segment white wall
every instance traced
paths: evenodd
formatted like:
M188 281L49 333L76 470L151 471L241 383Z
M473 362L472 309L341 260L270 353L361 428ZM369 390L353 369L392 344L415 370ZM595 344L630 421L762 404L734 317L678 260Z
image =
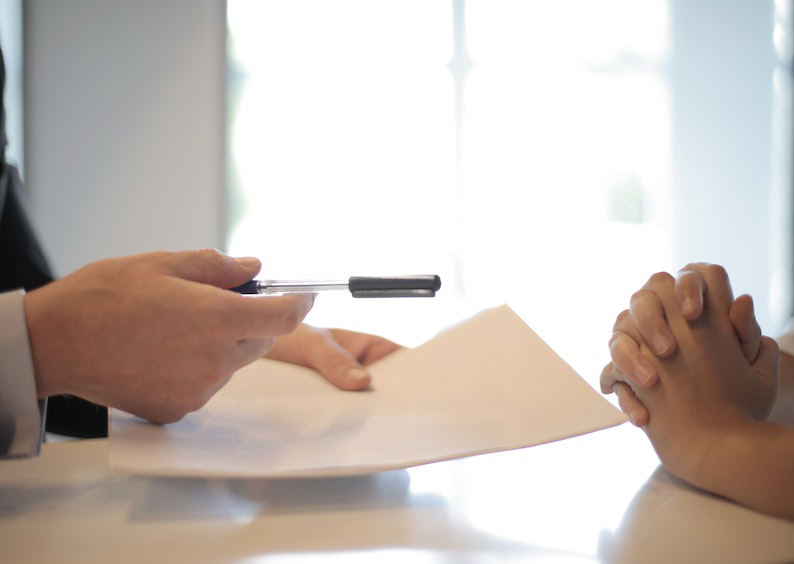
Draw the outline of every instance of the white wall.
M159 249L182 249L224 245L223 223L225 67L225 2L218 0L27 0L24 4L25 33L26 179L30 194L34 219L58 275L65 275L84 264L100 258Z
M789 282L781 295L773 295L770 282L788 273L792 257L774 256L777 239L791 240L790 216L775 222L774 170L786 163L773 162L773 128L775 119L773 77L777 60L772 40L775 21L775 3L752 0L672 0L670 4L673 53L671 67L675 209L675 258L678 265L693 261L706 261L726 265L737 293L750 292L756 300L756 312L765 330L774 334L790 312ZM790 179L777 188L791 193ZM785 136L791 136L789 124Z

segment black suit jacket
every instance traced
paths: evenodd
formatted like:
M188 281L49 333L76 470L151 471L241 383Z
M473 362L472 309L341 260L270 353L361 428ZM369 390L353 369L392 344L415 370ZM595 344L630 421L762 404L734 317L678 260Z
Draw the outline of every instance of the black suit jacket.
M5 154L7 143L5 122L6 116L2 98L5 82L5 68L2 52L0 52L0 151L2 155L0 162L0 292L23 288L30 291L52 281L53 275L34 231L24 204L24 187L17 169L6 161ZM68 395L49 398L47 412L47 430L61 434L82 437L107 436L107 409Z

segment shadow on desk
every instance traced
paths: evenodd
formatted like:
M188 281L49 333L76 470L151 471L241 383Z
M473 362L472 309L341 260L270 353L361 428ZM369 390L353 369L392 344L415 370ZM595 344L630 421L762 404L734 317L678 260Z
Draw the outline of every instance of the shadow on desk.
M134 492L131 497L134 501L128 518L130 522L152 522L173 520L210 519L248 519L263 513L274 515L281 514L349 510L371 510L410 505L440 506L446 503L443 497L428 495L419 500L409 495L410 477L406 469L371 475L325 478L276 479L223 479L130 477L130 486Z

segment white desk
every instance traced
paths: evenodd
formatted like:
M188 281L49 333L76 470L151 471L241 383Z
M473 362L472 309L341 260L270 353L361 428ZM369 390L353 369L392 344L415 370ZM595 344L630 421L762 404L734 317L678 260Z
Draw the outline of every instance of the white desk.
M113 474L107 468L107 440L97 440L47 444L40 459L0 462L0 562L249 562L254 563L357 562L466 563L501 562L557 563L616 562L644 563L714 563L794 562L794 524L767 517L693 490L657 468L657 460L640 430L624 426L548 445L369 476L302 480L243 480L150 478Z

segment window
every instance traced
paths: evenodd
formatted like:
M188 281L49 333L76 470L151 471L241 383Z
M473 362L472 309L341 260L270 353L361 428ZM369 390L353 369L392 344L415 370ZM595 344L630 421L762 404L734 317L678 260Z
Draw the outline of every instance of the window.
M773 3L724 2L720 14L682 0L540 1L479 0L378 2L360 0L228 1L230 81L230 253L260 256L267 278L345 278L351 275L439 273L443 287L435 300L351 300L347 295L320 296L308 322L380 333L410 346L422 342L443 327L485 307L507 302L593 385L607 356L606 344L615 316L652 271L676 269L691 259L727 265L737 291L754 293L759 317L770 333L778 328L789 290L783 232L789 218L774 216L776 198L789 184L772 174L773 153L773 74L781 85L788 79L773 50ZM789 133L782 131L775 147L783 146ZM737 49L720 55L724 45Z
M6 134L8 143L6 156L10 162L18 166L20 170L24 172L22 119L23 111L22 42L22 4L20 0L0 0L0 39L2 43L6 77L5 89L3 93L6 112Z

